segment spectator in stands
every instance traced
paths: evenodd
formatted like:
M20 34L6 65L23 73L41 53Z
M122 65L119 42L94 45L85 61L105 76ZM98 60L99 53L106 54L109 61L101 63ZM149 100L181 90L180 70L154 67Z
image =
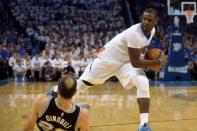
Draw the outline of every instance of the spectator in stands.
M63 74L74 74L76 77L76 73L75 70L72 66L71 62L68 62L67 68L66 66L64 69Z
M8 70L10 78L11 77L13 77L13 68L16 63L16 60L18 56L18 53L13 53L13 54L9 59L8 63L9 67Z
M25 77L27 69L26 67L26 63L25 59L21 58L20 58L18 54L16 54L15 61L15 63L13 67L13 72L15 79L15 81L17 81L17 77L22 77L22 81L25 81Z
M47 57L52 58L54 51L53 49L49 49L53 46L51 45L46 44L45 47L45 48L42 52L42 56L44 59L47 55Z
M87 58L83 58L80 62L79 64L79 68L78 77L80 77L85 70L85 69L87 66L89 62L88 63Z
M42 62L40 56L39 52L38 54L37 52L34 58L33 58L31 63L32 65L31 64L32 69L32 73L33 77L36 81L39 81L40 79L42 68Z
M63 69L63 59L61 59L60 53L56 53L58 54L54 57L56 58L52 60L52 66L54 70L54 76L55 74L54 79L56 82L61 76Z
M43 81L52 81L54 76L54 70L52 66L52 61L47 54L46 56L45 54L45 61L42 68L42 74L41 72L42 76L41 74L42 77L41 77Z
M26 62L26 66L27 72L26 73L26 77L28 81L32 80L33 76L32 75L32 64L31 57L26 53L24 57L24 58Z
M88 51L87 49L84 53L84 57L82 58L86 58L91 60L95 57L96 51L97 50L94 50L92 46L88 46Z

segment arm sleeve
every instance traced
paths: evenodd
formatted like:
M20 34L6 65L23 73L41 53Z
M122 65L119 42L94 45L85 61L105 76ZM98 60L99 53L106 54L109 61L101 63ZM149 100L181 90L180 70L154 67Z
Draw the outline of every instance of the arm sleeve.
M139 41L140 37L139 34L138 34L135 32L125 32L125 35L124 40L127 44L128 47L133 48L140 48L140 39Z

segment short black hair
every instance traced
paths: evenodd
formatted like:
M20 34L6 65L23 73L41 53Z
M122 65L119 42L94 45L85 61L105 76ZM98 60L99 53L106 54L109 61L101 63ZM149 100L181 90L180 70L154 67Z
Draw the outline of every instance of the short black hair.
M158 15L157 11L155 9L151 8L148 8L144 10L144 12L151 13L155 16L156 20L158 16Z
M72 75L67 75L63 76L63 77L59 79L58 83L58 87L59 93L63 98L68 99L72 98L75 93L77 89L76 86L77 88L77 83L76 78ZM69 80L72 80L71 84L70 82L69 84Z

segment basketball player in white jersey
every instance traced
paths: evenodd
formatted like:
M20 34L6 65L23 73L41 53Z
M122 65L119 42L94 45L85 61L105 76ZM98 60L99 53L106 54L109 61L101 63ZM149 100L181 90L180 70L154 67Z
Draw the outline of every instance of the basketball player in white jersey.
M145 74L143 68L151 67L151 66L160 64L162 68L168 61L167 60L164 54L160 55L159 59L154 60L150 60L144 59L140 57L144 52L144 50L150 43L155 33L155 27L154 27L157 23L157 13L153 8L149 8L144 11L142 16L141 23L136 24L127 29L114 37L112 40L107 43L98 55L98 57L88 65L85 71L82 75L78 81L78 90L87 88L93 85L97 84L101 84L105 82L109 78L112 76L116 76L124 88L129 89L134 86L137 88L137 101L139 106L140 114L140 122L139 131L151 131L151 129L148 125L149 108L150 98L149 87L149 83L148 79Z
M142 18L140 23L134 25L117 35L102 48L98 54L98 57L89 64L84 72L80 78L77 82L77 89L80 90L86 89L96 84L101 84L105 82L109 78L112 76L116 76L124 88L129 89L135 86L137 89L137 101L139 106L140 116L140 125L138 131L152 131L148 124L149 110L150 97L149 88L149 83L148 79L145 74L143 68L147 68L156 65L160 64L162 68L165 64L166 66L167 60L163 52L158 59L154 60L149 60L141 58L141 54L145 53L145 49L150 43L155 33L155 27L154 27L157 23L157 12L151 8L147 8L143 13Z

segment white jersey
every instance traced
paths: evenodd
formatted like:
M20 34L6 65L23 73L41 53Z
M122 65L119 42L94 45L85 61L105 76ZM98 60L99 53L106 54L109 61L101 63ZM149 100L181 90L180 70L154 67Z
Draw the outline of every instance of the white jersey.
M155 33L155 28L152 29L151 34L149 38L146 37L141 28L141 23L139 23L134 25L129 28L118 34L110 41L104 46L105 48L105 49L98 57L104 60L112 62L121 64L122 63L126 63L130 61L128 51L128 47L135 48L141 48L145 46L149 45Z
M54 58L56 59L52 60L52 66L55 68L63 68L63 59L58 59Z
M14 57L13 56L9 58L9 66L12 67L16 64L16 61Z
M26 71L27 67L26 69L26 60L21 58L20 59L19 61L18 59L18 63L17 61L13 67L13 71L14 70L18 72L21 72Z
M42 64L42 62L40 58L39 56L39 58L33 57L32 61L31 62L31 67L34 68L41 68Z
M31 64L31 60L27 60L29 61L26 60L26 65L27 70L31 69L32 65Z

